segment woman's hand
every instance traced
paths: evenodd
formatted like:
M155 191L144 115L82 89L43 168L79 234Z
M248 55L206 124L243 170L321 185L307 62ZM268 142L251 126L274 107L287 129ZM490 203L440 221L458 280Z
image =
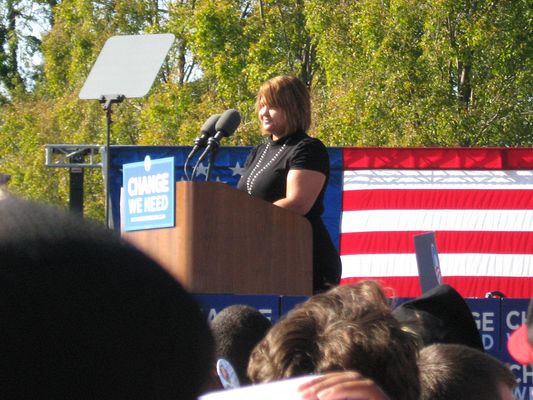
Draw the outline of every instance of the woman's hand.
M304 400L390 400L373 380L364 377L356 371L344 371L342 372L334 372L326 374L303 384L298 389Z
M323 173L311 170L291 170L288 171L286 186L286 197L273 203L278 206L289 210L301 215L307 214L313 206L324 185L326 177Z

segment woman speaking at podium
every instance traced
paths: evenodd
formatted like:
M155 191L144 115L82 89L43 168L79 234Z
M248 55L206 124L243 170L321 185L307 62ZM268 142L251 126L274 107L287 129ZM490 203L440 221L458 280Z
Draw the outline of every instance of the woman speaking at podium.
M300 79L290 76L279 76L269 80L262 85L257 95L256 106L262 133L267 138L266 142L253 148L245 164L245 170L238 184L238 188L254 196L306 217L310 221L313 232L313 293L324 291L340 282L341 270L341 261L338 253L321 218L323 210L323 199L329 175L329 156L326 148L320 140L310 137L307 132L311 124L311 107L309 91Z

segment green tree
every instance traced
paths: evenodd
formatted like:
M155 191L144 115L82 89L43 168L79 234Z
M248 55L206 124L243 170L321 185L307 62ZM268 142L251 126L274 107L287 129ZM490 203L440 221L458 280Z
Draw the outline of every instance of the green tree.
M33 89L36 80L40 79L41 67L39 61L40 57L41 41L33 32L35 26L49 27L53 22L50 15L50 9L57 3L53 0L44 0L32 2L25 0L0 0L0 103L9 101L19 95L23 95Z
M462 145L531 145L532 73L531 6L531 1L462 1L366 0L358 2L306 0L307 25L316 43L319 61L324 68L323 85L318 89L318 130L322 136L332 135L336 143L343 145Z
M310 85L316 68L313 45L306 29L303 1L273 0L247 1L225 0L221 1L205 0L196 2L193 42L191 47L202 73L202 80L208 85L206 99L217 102L221 105L239 109L243 117L243 122L237 136L233 139L235 144L250 144L259 142L257 119L254 108L254 97L260 85L267 79L280 74L295 74Z
M249 145L261 141L253 99L261 83L278 74L295 74L310 86L313 100L313 134L331 146L531 146L533 142L533 31L533 5L531 0L359 0L61 0L0 0L0 170L12 174L11 189L22 195L64 205L68 196L68 172L44 168L44 144L102 144L106 143L105 114L99 102L78 99L79 92L106 40L118 34L174 33L176 40L148 96L140 99L127 99L113 109L111 144L134 145L189 145L208 116L232 108L238 109L244 118L237 132L226 145ZM103 187L101 170L86 173L86 213L92 217L103 218ZM41 40L30 29L36 22L47 29ZM43 62L32 65L33 55L40 55Z

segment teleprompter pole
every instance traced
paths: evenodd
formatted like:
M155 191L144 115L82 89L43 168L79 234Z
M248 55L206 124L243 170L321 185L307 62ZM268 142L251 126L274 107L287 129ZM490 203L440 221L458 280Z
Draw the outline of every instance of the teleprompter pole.
M106 112L107 137L103 162L105 184L105 213L106 223L109 228L113 228L113 221L111 213L110 183L110 142L112 118L112 105L120 102L127 98L140 98L147 95L175 39L174 34L148 34L144 35L119 35L109 38L104 45L91 70L79 94L80 99L98 99Z
M112 229L112 219L110 215L110 164L111 160L110 153L110 142L112 119L112 105L120 103L125 99L125 95L102 95L99 100L103 107L106 113L106 143L104 176L105 184L105 218L107 227Z

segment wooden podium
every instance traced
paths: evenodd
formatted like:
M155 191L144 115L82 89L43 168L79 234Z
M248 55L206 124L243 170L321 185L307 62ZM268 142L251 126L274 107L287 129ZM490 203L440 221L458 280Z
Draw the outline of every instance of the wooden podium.
M182 283L192 293L312 295L312 233L310 224L305 218L222 183L204 182L177 182L175 194L175 227L140 231L123 232L122 236L156 260Z

